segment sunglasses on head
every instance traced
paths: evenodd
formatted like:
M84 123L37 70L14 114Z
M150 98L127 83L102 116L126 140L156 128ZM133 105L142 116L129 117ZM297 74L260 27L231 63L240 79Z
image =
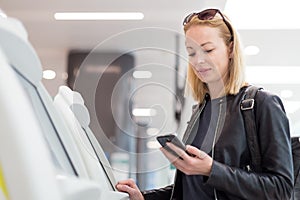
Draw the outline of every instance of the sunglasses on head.
M233 31L230 24L229 23L225 18L223 14L222 14L220 10L216 9L206 9L206 10L196 13L192 13L185 17L184 21L183 22L183 26L184 26L190 22L193 18L195 16L196 16L201 20L211 20L215 17L217 13L219 13L223 20L225 24L229 30L233 41Z

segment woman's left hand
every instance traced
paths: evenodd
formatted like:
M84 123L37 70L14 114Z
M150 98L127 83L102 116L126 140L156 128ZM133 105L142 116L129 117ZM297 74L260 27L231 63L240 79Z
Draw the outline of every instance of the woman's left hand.
M181 157L179 158L174 155L166 150L162 147L160 149L168 159L177 169L181 171L187 175L202 175L209 176L211 171L213 160L209 155L204 152L193 146L189 145L186 146L186 152L183 150L177 147L173 144L167 141L167 145Z

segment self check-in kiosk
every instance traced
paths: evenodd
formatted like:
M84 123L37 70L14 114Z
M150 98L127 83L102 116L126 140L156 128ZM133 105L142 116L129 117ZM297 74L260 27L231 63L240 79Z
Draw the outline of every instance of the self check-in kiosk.
M0 16L0 130L0 200L107 200L127 200L129 195L115 191L113 173L100 145L89 128L89 114L79 93L74 92L66 87L61 87L59 93L55 99L55 104L41 82L42 76L42 70L40 60L28 40L26 31L18 20Z

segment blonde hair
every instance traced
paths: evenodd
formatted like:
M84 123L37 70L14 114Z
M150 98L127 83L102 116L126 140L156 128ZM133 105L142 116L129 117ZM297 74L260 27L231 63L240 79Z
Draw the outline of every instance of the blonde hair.
M226 19L226 20L230 25L232 29L232 36L228 28L224 22L222 18L215 18L211 20L201 20L195 15L184 27L185 34L189 29L190 27L199 25L212 27L220 30L220 36L226 44L227 48L231 48L230 46L233 42L232 51L232 56L229 62L228 67L229 70L228 75L228 80L224 84L224 90L225 94L237 94L242 86L246 85L245 78L245 70L241 45L236 31L231 25L230 21ZM186 95L192 93L193 98L200 103L204 100L205 94L209 92L207 85L199 79L192 68L191 64L189 63L187 72Z

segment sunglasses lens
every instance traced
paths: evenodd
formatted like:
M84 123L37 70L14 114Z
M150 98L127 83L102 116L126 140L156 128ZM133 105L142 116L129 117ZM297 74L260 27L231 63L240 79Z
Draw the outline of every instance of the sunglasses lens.
M197 14L194 13L193 13L189 14L189 15L185 17L183 24L184 25L190 22L192 18Z
M198 18L201 20L210 20L214 18L218 11L219 10L210 9L208 10L206 10L202 12L198 13Z
M199 13L192 13L187 16L184 20L183 25L184 25L190 22L193 17L197 15L197 17L201 20L209 20L213 19L218 12L218 10L214 9L210 9L203 11Z

